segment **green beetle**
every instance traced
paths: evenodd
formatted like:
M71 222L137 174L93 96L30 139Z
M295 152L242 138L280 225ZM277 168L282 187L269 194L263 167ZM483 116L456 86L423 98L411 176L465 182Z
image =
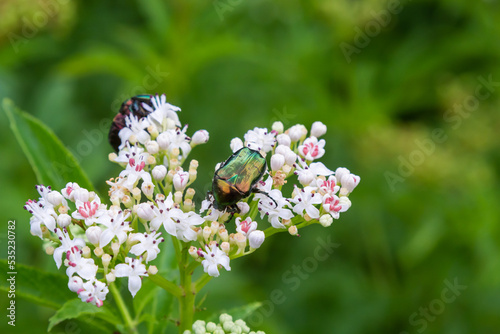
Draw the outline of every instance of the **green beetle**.
M214 208L220 211L226 210L234 214L239 211L236 203L249 196L252 192L257 193L264 193L276 203L267 193L263 192L256 188L256 184L260 181L267 170L267 165L266 161L258 151L244 147L234 153L216 170L212 184L212 194L214 198L213 204Z

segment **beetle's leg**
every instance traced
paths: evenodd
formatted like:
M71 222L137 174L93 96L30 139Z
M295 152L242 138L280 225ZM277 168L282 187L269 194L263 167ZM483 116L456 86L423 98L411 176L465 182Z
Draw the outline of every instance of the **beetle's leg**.
M224 224L229 223L232 219L235 213L240 213L240 211L239 207L235 204L232 204L234 205L228 207L227 210L230 214L229 218L224 222Z
M205 199L209 201L210 203L209 207L208 207L209 209L213 207L213 195L212 191L207 191L207 193Z
M277 202L266 192L259 189L255 187L255 188L252 189L252 192L255 193L260 193L265 195L269 198L274 202L276 208L278 207Z

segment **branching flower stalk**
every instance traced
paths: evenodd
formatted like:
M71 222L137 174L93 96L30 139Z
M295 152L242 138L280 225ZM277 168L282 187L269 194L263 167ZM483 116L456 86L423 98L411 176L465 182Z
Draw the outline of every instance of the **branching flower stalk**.
M148 279L177 298L179 305L179 334L194 330L195 297L213 277L218 277L222 268L229 272L231 260L254 253L268 237L280 232L286 232L297 237L300 229L315 223L327 227L352 205L349 196L361 179L345 168L329 169L317 160L325 154L325 139L318 139L326 133L326 126L320 122L314 122L309 134L305 126L298 124L284 130L282 122L274 122L271 131L265 128L255 128L244 134L243 139L235 138L231 140L230 147L233 153L245 147L258 152L266 158L269 168L257 186L258 192L238 202L236 212L222 211L215 209L213 196L208 195L199 206L194 203L195 189L189 186L197 179L198 160L187 160L191 149L208 141L209 133L205 130L196 131L190 138L187 134L187 125L181 126L177 113L180 109L166 102L163 96L152 96L140 105L145 113L137 115L133 113L121 116L123 127L117 131L119 140L115 141L118 151L109 155L109 159L124 168L118 176L109 180L109 204L105 204L97 194L71 182L59 191L42 185L36 186L40 197L37 201L29 200L24 207L32 214L30 219L31 233L45 241L46 252L52 255L58 268L64 265L69 279L68 287L84 302L102 307L110 290L130 332L134 332L137 325L113 284L117 278L127 278L130 292L134 298L141 288L143 279ZM155 260L164 247L159 246L164 242L172 242L178 265L178 281L171 281L160 275ZM296 182L290 195L284 194L281 189L289 181ZM199 267L204 273L193 281L194 274Z

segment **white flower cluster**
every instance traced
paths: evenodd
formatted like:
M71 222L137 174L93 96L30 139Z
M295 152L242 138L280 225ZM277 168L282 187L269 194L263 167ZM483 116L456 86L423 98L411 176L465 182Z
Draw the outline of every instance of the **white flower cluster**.
M41 197L37 201L29 200L24 207L31 213L31 233L45 240L48 244L46 252L53 255L57 266L66 265L70 291L75 291L83 301L101 306L108 292L108 285L118 277L127 277L130 292L134 297L141 287L141 277L157 274L158 269L149 263L159 255L163 232L172 236L174 241L189 249L190 256L200 263L207 274L214 277L219 276L219 269L231 270L230 259L251 253L263 244L268 231L287 228L290 234L297 235L299 227L315 222L327 227L352 205L348 197L361 179L345 168L339 168L334 172L316 160L324 155L325 139L317 139L326 133L326 126L320 122L314 122L309 137L305 125L294 125L285 131L281 122L274 123L271 132L264 128L256 128L244 134L244 141L238 138L232 139L230 147L234 152L244 147L259 151L262 156L268 155L269 168L264 179L257 184L258 192L237 202L236 227L226 226L234 213L215 210L212 197L203 201L197 212L193 201L195 190L189 187L197 177L198 161L186 161L192 148L209 140L207 130L198 130L191 138L186 135L187 126L182 127L177 114L180 109L166 102L164 95L151 97L150 104L142 103L142 108L148 112L142 119L133 113L125 117L125 121L118 135L121 141L118 153L111 153L109 159L124 167L118 177L109 180L109 205L102 203L99 195L70 182L59 192L43 186L36 186ZM298 182L290 196L284 196L282 186L295 174ZM258 230L258 216L271 224L266 230Z
M253 334L266 334L262 331L250 331L250 329L244 321L240 319L234 321L230 315L224 313L220 315L219 319L220 323L218 324L211 322L207 322L199 320L194 323L192 327L192 331L187 330L182 334L219 334L230 333Z

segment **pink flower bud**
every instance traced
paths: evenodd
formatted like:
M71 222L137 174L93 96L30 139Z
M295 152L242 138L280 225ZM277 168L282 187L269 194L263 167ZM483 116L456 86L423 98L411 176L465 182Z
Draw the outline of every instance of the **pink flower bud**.
M174 187L176 191L183 191L186 187L188 183L189 179L189 174L188 172L180 171L173 176L173 181Z

